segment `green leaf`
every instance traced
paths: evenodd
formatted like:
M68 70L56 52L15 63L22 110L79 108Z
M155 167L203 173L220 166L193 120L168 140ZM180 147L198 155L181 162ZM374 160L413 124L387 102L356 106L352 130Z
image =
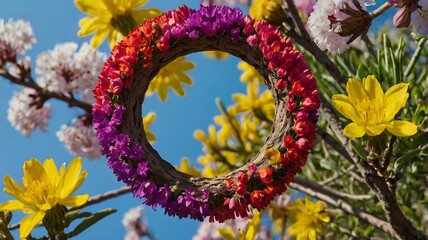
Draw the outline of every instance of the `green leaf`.
M76 227L73 231L67 234L69 237L74 236L76 236L99 221L111 214L117 212L117 210L112 208L108 208L98 212L92 215L87 217L79 224Z
M71 224L70 223L77 219L91 216L92 214L89 212L80 212L81 209L76 209L78 210L71 211L66 213L64 221L65 221L65 227L67 227Z
M325 169L330 170L338 170L338 166L337 163L329 158L327 159L322 159L320 162L320 166Z
M350 140L350 144L353 149L361 159L366 160L367 160L367 156L369 155L367 151L356 141L352 139Z
M418 149L414 149L407 152L402 156L395 161L393 169L394 169L394 172L399 172L407 162L418 155L421 151L421 149L417 148Z

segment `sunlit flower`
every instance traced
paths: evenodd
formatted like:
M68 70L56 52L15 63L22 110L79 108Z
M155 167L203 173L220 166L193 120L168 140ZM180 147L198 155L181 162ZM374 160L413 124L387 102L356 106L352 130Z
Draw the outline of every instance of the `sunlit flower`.
M156 117L156 116L155 112L150 112L145 116L143 118L143 124L146 135L148 141L152 142L152 143L156 141L156 137L152 131L150 130L150 126L154 121Z
M353 122L345 126L344 133L348 138L357 138L365 135L374 136L380 135L385 129L394 135L399 136L410 136L416 134L417 130L417 126L413 123L406 121L393 120L394 117L405 104L409 95L407 92L409 83L400 83L393 86L384 93L378 81L373 75L369 75L361 82L356 79L350 78L347 83L346 89L348 96L341 94L337 94L332 97L332 103L338 111Z
M232 221L232 228L228 227L226 223L222 228L218 228L218 232L222 235L221 236L227 240L234 240L238 239L243 240L252 240L256 239L256 235L257 235L261 220L262 214L262 212L258 212L248 221L247 219L243 218L237 218ZM258 239L262 239L264 238L260 238ZM234 226L237 225L239 226Z
M147 0L79 0L75 0L75 5L83 12L89 15L89 16L82 18L79 22L80 29L78 33L79 38L94 34L93 38L91 40L91 46L95 48L99 46L108 35L109 43L111 48L131 30L138 25L142 23L145 19L149 19L157 16L161 14L160 10L155 8L141 9L139 7L145 4Z
M263 79L255 68L249 64L243 61L241 61L240 63L239 61L238 68L239 70L243 71L243 72L240 77L240 80L245 83L257 82L258 83L263 83L264 81Z
M158 74L151 82L146 93L148 95L152 95L156 90L159 97L162 101L166 101L168 96L168 87L169 87L180 96L184 96L185 94L183 87L181 84L192 85L192 81L190 77L185 73L195 67L194 63L188 61L183 57L179 57L160 70Z
M87 202L89 195L81 195L71 196L81 185L87 175L87 171L81 172L82 166L82 159L79 157L74 159L65 170L65 163L61 167L59 171L56 166L54 160L50 158L45 160L42 165L37 159L32 159L25 162L23 168L24 175L22 180L23 186L19 184L8 175L4 177L4 182L5 186L4 191L17 199L15 200L10 200L0 205L0 211L21 211L30 215L23 218L20 227L20 238L26 238L37 224L42 221L49 211L58 206L64 206L77 207L82 205Z
M230 111L232 114L236 114L245 112L249 112L258 118L262 120L268 121L272 121L273 117L274 109L274 105L272 96L268 89L263 92L264 93L259 94L259 83L250 83L247 87L247 95L239 93L235 94L232 96L236 104L230 107Z
M315 202L315 203L311 201L310 197L307 196L304 203L301 198L297 199L294 203L287 208L292 225L288 229L288 233L297 237L297 240L315 240L317 235L323 234L324 229L322 224L330 221L330 217L327 213L323 212L324 208L323 203L320 201Z
M255 19L260 20L264 20L274 25L279 25L285 18L284 10L282 8L282 1L280 0L256 0L252 2L249 12L251 16Z
M201 172L193 166L190 165L189 160L188 158L182 158L180 164L176 169L181 172L194 176L201 176Z
M224 115L215 116L214 119L215 123L222 127L221 128L218 132L218 140L221 146L222 145L226 145L227 141L231 138L234 137L238 137L237 134L241 134L239 132L239 127L240 125L236 117L231 114L229 114L230 118L230 120L228 116ZM236 131L233 129L236 128Z

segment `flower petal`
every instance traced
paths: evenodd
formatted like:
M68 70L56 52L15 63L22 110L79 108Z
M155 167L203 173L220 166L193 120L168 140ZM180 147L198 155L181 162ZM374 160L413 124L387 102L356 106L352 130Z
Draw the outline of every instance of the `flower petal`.
M377 136L381 134L385 129L385 125L383 124L380 124L376 125L369 125L368 124L367 129L366 131L367 135L372 136Z
M80 29L78 33L79 38L80 37L84 37L89 35L93 33L98 31L98 29L103 29L108 24L108 19L100 18L88 17L84 17L86 18L82 18L79 22Z
M24 186L27 188L32 182L37 181L44 182L48 181L49 178L43 166L37 159L33 158L33 159L29 160L24 163L23 170L24 174L23 181Z
M7 174L4 178L4 183L6 187L5 189L4 187L4 191L14 197L25 205L33 206L31 199L28 198L25 193L27 191L13 179L9 176Z
M341 94L335 94L337 95L333 95L331 101L335 108L344 116L354 122L358 123L362 123L362 121L360 117L359 118L359 114L356 110L349 97L345 95Z
M83 195L78 195L71 197L69 197L59 201L59 203L63 205L72 207L76 207L80 206L84 204L88 201L89 197L88 193Z
M133 9L134 9L141 6L142 5L143 5L148 1L146 0L134 0L129 2L131 2L130 8Z
M406 121L400 121L396 120L398 121L394 121L384 124L387 130L394 135L400 137L404 137L411 136L417 133L417 126L413 123Z
M330 216L326 213L320 213L318 216L319 219L324 222L329 222L330 220Z
M391 121L398 112L405 104L409 95L407 92L409 84L405 83L400 83L395 85L388 89L385 95L386 99L385 113L384 120L387 122Z
M82 0L76 0L74 1L77 8L81 11L87 14L94 16L101 16L104 14L108 13L107 9L104 3L104 1L83 0Z
M349 97L349 101L353 104L357 104L356 103L364 100L367 99L367 94L362 83L358 80L353 78L349 78L349 79L346 86L346 92L347 92Z
M16 200L9 200L4 203L0 204L0 211L23 211L25 209L25 205L20 201Z
M105 29L98 29L95 33L90 42L91 46L94 48L95 48L99 47L104 40L108 34L109 33L109 29L107 28L103 28Z
M64 181L61 192L60 196L61 200L67 197L71 194L72 194L75 189L76 184L79 180L80 170L81 172L82 166L82 158L80 157L76 157L76 158L72 160L70 164L65 171L63 179Z
M22 219L20 227L20 237L21 239L25 239L30 233L36 225L40 222L41 222L45 215L45 212L43 211L39 211L34 214L26 217Z
M344 135L348 137L349 138L358 138L364 136L364 135L366 132L366 127L364 126L359 125L356 123L350 123L345 127L343 131Z
M374 75L368 75L367 77L363 79L363 84L367 94L367 97L371 100L375 100L373 99L379 98L383 99L384 95L384 93L382 89L380 84Z
M43 166L45 170L47 173L48 177L49 177L51 182L56 183L58 182L59 175L57 167L53 159L52 158L48 158L43 162Z

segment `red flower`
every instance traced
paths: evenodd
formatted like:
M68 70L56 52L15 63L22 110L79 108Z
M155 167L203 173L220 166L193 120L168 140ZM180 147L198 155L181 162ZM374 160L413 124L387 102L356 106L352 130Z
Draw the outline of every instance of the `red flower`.
M225 178L226 184L227 189L231 189L234 183L234 180L232 179L228 179L230 178L226 179Z
M268 184L272 183L273 181L272 175L273 169L269 167L265 168L263 168L258 171L259 178L265 183Z
M296 146L295 140L289 135L288 135L284 137L283 142L283 146L288 149L293 148Z
M316 110L320 107L320 103L319 94L318 90L313 90L309 95L304 98L302 103L303 107L304 107L309 110Z
M282 79L278 79L276 83L276 87L278 90L282 90L287 87L287 83L286 81Z
M238 194L240 196L245 196L245 195L247 192L247 187L244 183L240 182L238 184L237 182L236 189L236 194Z
M316 125L309 121L303 121L297 120L294 125L294 129L295 133L299 136L304 136L313 135L316 133L317 129L316 130Z
M250 198L250 202L251 206L260 210L264 208L266 202L265 198L265 194L261 191L260 190L256 190L252 192L251 193Z
M295 81L294 83L293 81L292 88L292 93L297 96L302 97L304 96L306 89L305 91L305 86L299 81Z
M243 172L241 172L237 179L239 179L237 180L244 184L248 183L249 179L249 178L248 174L247 174Z

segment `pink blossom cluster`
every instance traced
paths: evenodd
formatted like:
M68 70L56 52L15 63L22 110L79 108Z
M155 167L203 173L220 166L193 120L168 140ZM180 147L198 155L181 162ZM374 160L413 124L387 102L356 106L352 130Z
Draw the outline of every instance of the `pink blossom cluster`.
M126 230L126 234L124 238L126 240L140 240L143 236L148 236L149 232L147 224L145 220L143 220L144 211L142 206L137 206L139 207L132 208L127 212L125 214L123 219L122 220L122 225L124 226Z
M43 132L47 130L48 121L51 115L51 107L47 104L43 104L43 106L38 106L34 103L36 99L36 91L30 88L24 88L19 92L14 93L14 94L9 102L9 107L7 113L7 117L10 122L15 129L23 134L28 137L36 128L40 128Z
M69 43L57 44L54 49L40 54L36 61L36 72L39 76L37 78L37 83L42 87L50 91L61 93L68 96L74 96L74 94L80 94L83 102L93 103L92 90L96 85L98 75L101 71L104 63L107 59L107 55L89 46L89 44L85 43L78 50L78 45L73 42L69 42Z
M17 60L17 54L24 54L27 50L31 49L32 46L36 41L33 30L29 22L22 20L15 20L9 19L7 23L2 19L0 19L0 68L5 66L9 62L15 63Z
M73 125L62 125L59 130L56 134L59 140L64 143L69 152L75 155L85 156L89 159L98 159L102 157L101 151L101 147L98 141L95 129L92 128L91 120L88 121L87 117L80 117L73 120Z

